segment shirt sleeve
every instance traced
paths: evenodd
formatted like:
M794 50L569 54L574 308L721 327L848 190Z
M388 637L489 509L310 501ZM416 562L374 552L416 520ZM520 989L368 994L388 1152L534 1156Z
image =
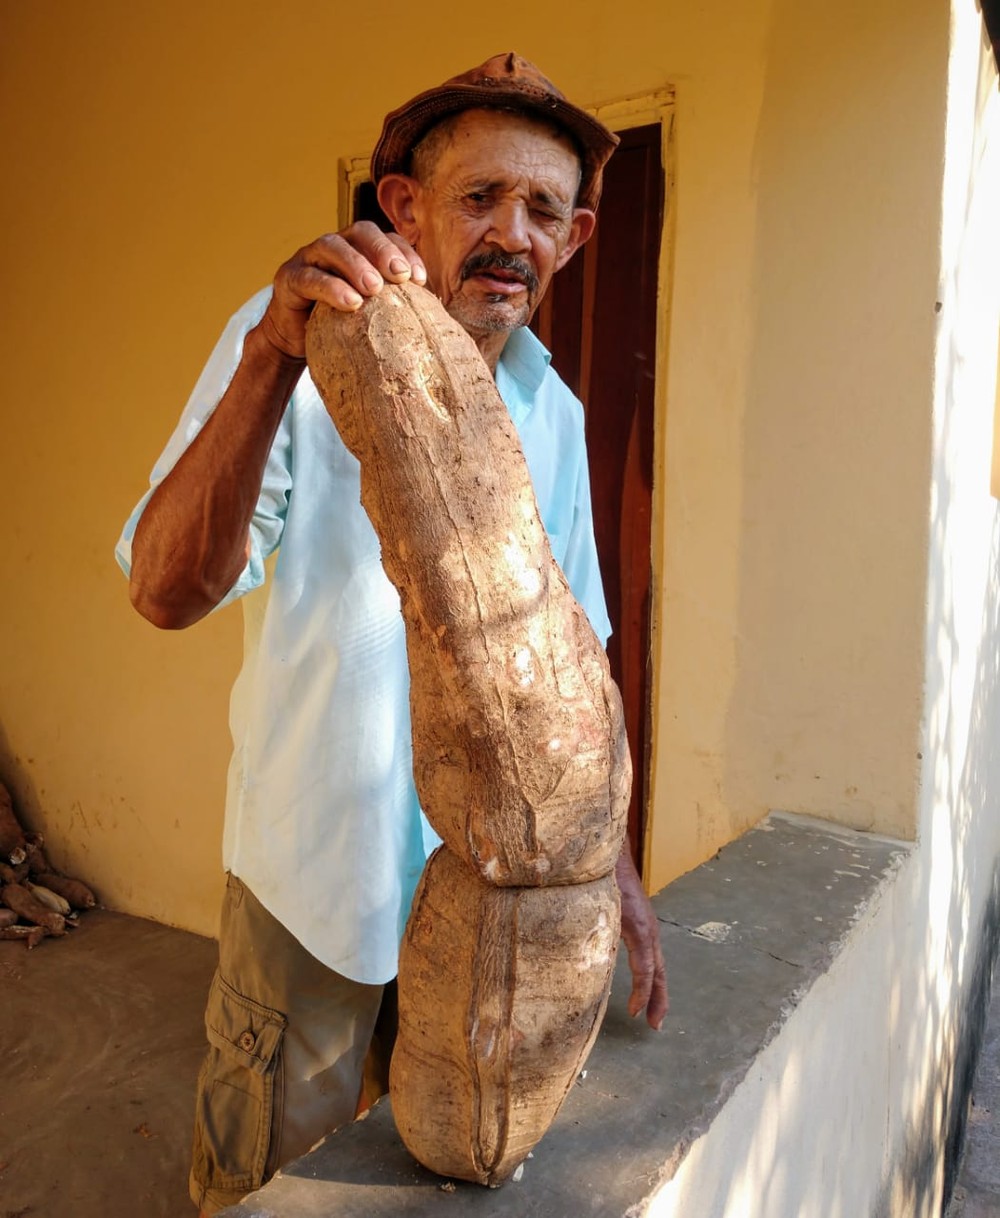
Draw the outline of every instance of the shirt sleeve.
M131 572L132 544L137 524L153 492L169 473L211 416L229 385L241 359L245 335L261 320L272 290L267 288L255 295L230 320L202 372L174 431L151 472L149 490L143 495L126 522L115 549L116 559L126 576ZM264 580L264 562L280 543L291 482L290 428L287 408L267 459L261 490L250 525L250 552L246 566L233 586L215 608L220 608L262 584Z

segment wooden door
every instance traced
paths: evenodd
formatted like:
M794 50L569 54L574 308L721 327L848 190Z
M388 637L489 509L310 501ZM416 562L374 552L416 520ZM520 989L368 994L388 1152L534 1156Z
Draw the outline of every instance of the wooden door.
M552 353L554 367L585 405L595 533L613 633L608 650L612 673L622 692L634 771L632 800L629 815L629 839L634 859L641 866L647 792L650 737L650 649L652 481L658 263L664 204L664 174L661 159L661 129L658 123L622 132L620 145L607 166L598 224L593 238L555 279L531 326Z

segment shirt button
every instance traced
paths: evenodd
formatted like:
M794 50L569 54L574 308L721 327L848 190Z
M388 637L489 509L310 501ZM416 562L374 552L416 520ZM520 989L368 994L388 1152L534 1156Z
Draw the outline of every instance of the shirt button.
M240 1034L238 1041L239 1046L243 1051L250 1053L254 1050L256 1043L256 1038L252 1031L246 1030Z

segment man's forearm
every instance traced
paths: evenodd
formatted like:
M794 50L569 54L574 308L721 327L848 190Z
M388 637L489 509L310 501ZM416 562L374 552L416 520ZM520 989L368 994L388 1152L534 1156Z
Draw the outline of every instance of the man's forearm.
M240 363L229 386L211 417L149 500L138 523L132 545L131 600L136 609L155 625L170 629L186 627L206 615L226 594L246 565L250 523L261 488L268 455L285 407L306 362L280 354L259 325L247 334Z

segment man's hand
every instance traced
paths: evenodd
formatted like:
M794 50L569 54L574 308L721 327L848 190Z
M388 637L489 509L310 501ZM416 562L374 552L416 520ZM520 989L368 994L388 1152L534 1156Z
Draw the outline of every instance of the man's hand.
M304 366L306 322L316 301L323 301L340 310L353 311L388 281L426 283L426 268L412 247L399 235L383 233L371 222L360 222L338 234L324 236L302 248L277 270L271 299L262 321L247 334L239 365L214 412L151 497L138 524L132 546L131 598L137 610L162 628L183 628L207 614L231 587L246 563L250 521L259 495L267 457L285 407Z
M645 1009L647 1024L658 1031L669 1006L665 965L660 945L658 920L644 891L627 842L622 847L616 868L616 876L621 896L622 937L626 947L632 979L632 989L628 1003L629 1014L634 1017Z
M427 278L424 264L413 248L396 233L384 233L372 222L362 220L339 233L322 236L301 249L279 268L275 278L273 295L259 329L277 350L296 359L304 358L306 324L315 302L322 301L341 311L353 311L359 308L365 298L376 294L386 281L396 283L410 281L423 285Z

